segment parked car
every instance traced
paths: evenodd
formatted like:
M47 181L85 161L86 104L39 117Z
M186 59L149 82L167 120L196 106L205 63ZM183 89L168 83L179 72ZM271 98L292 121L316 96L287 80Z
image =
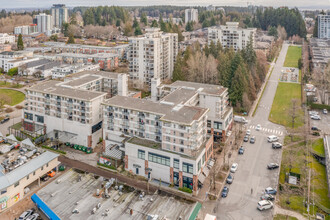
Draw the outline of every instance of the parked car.
M265 190L266 195L267 194L276 195L277 191L277 190L271 187L267 187Z
M264 194L259 198L262 200L267 200L272 201L276 198L272 195L268 194L264 193L266 194Z
M266 200L263 200L259 201L257 206L258 210L262 211L265 210L273 208L273 203L270 201Z
M323 114L327 114L328 113L327 109L323 109Z
M309 111L309 115L318 115L318 112L316 111Z
M230 184L233 182L233 178L234 178L232 174L229 174L226 180L227 183Z
M313 132L312 135L315 136L320 136L320 133L318 132Z
M17 149L21 146L20 145L19 143L15 143L10 146L10 150Z
M279 140L279 138L277 136L273 135L267 137L267 141L271 143L271 142L275 142Z
M238 168L238 164L237 163L233 163L231 167L230 172L235 173L236 172Z
M5 118L0 121L1 124L3 124L10 120L10 118L8 117Z
M244 142L248 142L249 141L249 137L250 136L246 135L243 140Z
M56 175L55 171L52 170L50 171L46 174L50 177L54 177Z
M243 155L245 150L243 146L242 145L239 149L238 154L242 155L242 153Z
M279 168L279 164L275 163L269 163L267 166L267 168L271 170L274 169Z
M37 213L35 213L31 215L27 218L25 219L28 220L37 220L39 218L39 214Z
M253 135L250 139L250 143L253 144L255 143L256 139L255 135L254 137Z
M251 135L251 130L249 128L246 132L246 134L247 136Z
M34 213L34 210L32 209L30 209L24 212L20 215L19 220L25 220Z
M276 143L272 143L272 147L273 149L277 149L282 148L282 144L278 142L274 142Z
M318 115L313 115L312 114L311 119L316 120L321 120L321 117Z
M44 175L40 177L41 181L45 181L44 182L48 180L50 177L46 174L44 174Z
M315 126L313 126L312 125L311 130L318 131L320 130Z
M224 186L224 187L221 194L222 197L227 197L229 190L230 189L226 186Z
M259 124L256 126L256 130L259 131L261 130L261 125Z

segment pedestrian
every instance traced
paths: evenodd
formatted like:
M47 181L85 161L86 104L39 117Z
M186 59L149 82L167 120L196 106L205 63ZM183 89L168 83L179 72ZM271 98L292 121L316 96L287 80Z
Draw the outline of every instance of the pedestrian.
M251 188L251 194L253 194L253 188Z

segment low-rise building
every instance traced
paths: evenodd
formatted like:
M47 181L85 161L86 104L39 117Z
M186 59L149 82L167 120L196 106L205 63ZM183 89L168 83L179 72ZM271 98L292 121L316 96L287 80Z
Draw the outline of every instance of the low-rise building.
M5 51L0 53L0 68L4 69L8 62L14 60L18 58L25 58L23 57L32 58L33 56L33 52L29 51Z
M38 29L36 24L29 24L31 25L19 26L15 27L14 30L14 34L17 35L21 34L24 35L29 35L34 34L38 32Z
M22 76L26 76L33 75L36 71L37 68L44 65L53 62L46 59L38 59L38 60L26 63L26 64L19 66L18 70L18 74Z
M15 36L9 35L6 33L0 33L0 44L11 44L15 43Z
M18 58L12 59L4 63L4 68L2 69L6 72L8 72L10 69L24 65L30 62L39 60L39 58L27 57L20 57Z
M40 155L26 162L22 165L10 171L6 171L3 166L0 165L0 213L6 210L23 199L27 192L28 187L33 184L40 184L40 179L43 175L52 170L58 166L60 162L58 160L59 155L50 151L46 151Z
M111 97L118 94L122 96L127 95L127 74L96 71L86 71L78 73L62 82L53 80L40 83L26 89L26 100L27 104L22 113L22 124L25 132L34 132L43 129L45 134L49 137L52 137L62 142L70 142L89 147L94 147L102 136L101 130L102 126L102 117L101 104L107 97Z
M62 64L64 65L54 67L51 71L52 73L52 79L62 79L71 74L80 72L85 71L96 71L100 70L100 68L98 64L74 64L76 65Z
M324 69L328 63L330 59L330 39L325 39L311 38L310 41L311 52L312 60L313 67L316 68Z

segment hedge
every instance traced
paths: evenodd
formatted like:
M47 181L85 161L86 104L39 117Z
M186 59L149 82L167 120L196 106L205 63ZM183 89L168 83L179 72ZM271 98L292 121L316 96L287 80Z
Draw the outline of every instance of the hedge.
M192 190L190 188L184 187L180 187L179 190L184 192L191 193L192 193Z
M66 152L61 150L56 150L48 146L42 146L42 148L47 149L52 151L57 152L61 154L64 154L65 156Z
M114 170L117 170L116 167L115 167L111 165L110 166L108 165L97 162L97 165L107 168Z
M310 105L312 109L326 109L330 111L330 105L321 104L311 103Z

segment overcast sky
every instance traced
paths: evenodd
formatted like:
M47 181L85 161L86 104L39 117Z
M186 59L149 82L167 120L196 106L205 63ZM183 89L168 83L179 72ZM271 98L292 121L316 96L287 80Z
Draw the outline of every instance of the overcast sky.
M50 0L0 0L0 8L46 8L50 6L55 3L61 3L65 4L70 7L79 6L87 6L110 5L128 6L155 5L174 5L189 6L187 5L196 6L206 6L210 4L217 6L246 6L248 1L251 4L255 5L274 6L274 7L283 6L304 8L323 9L330 9L330 0L56 0L58 1Z

